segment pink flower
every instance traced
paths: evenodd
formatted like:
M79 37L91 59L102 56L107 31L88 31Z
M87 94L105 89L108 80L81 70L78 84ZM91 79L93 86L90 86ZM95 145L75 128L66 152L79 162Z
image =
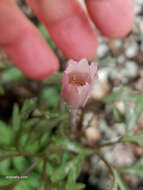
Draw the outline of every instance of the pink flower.
M89 94L94 83L97 77L97 64L93 62L91 65L89 65L87 60L86 59L82 59L82 60L78 62L71 60L68 61L67 67L65 71L64 72L63 78L62 97L64 101L70 108L75 109L81 106L83 107L86 103L88 99Z

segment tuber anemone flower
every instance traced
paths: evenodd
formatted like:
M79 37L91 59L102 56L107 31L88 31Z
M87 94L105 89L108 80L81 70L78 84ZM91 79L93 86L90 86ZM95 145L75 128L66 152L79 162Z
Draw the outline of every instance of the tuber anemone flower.
M78 62L77 62L73 60L69 60L65 71L64 72L63 77L62 96L62 97L64 101L68 106L68 107L72 109L76 109L81 106L82 107L84 107L87 101L91 90L94 83L97 78L97 64L94 62L89 65L87 60L85 59L83 59Z

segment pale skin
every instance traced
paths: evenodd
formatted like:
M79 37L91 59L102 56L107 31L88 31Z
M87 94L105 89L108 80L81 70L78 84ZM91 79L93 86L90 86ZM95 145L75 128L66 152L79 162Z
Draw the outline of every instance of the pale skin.
M128 34L131 30L134 21L133 0L85 0L88 12L89 13L85 13L77 0L26 0L29 5L35 14L45 26L50 34L51 37L57 46L68 59L72 58L77 61L83 58L87 58L89 60L95 57L98 43L98 38L93 27L90 24L88 17L89 15L95 25L104 36L111 38L120 38ZM5 52L16 66L30 78L37 80L41 80L51 75L53 71L58 70L59 66L58 58L56 56L35 26L28 20L17 6L15 0L0 0L0 46Z

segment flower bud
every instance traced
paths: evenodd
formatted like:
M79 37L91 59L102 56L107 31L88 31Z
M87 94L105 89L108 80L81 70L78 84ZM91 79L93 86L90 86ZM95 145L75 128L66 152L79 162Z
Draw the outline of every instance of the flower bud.
M64 101L70 108L75 109L81 106L83 107L86 103L92 87L96 78L97 78L97 64L94 62L89 65L87 60L85 59L80 60L82 61L77 62L73 60L69 60L67 66L66 70L64 71L63 78L62 97Z

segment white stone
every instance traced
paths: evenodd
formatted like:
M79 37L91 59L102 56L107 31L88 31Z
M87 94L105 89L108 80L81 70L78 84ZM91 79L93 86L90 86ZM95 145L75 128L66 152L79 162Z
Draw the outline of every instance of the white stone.
M107 45L105 44L100 44L97 50L97 56L100 58L104 57L107 53L109 49Z
M133 44L129 44L125 51L125 55L129 58L134 58L137 54L138 50L138 46L137 43L131 43Z

